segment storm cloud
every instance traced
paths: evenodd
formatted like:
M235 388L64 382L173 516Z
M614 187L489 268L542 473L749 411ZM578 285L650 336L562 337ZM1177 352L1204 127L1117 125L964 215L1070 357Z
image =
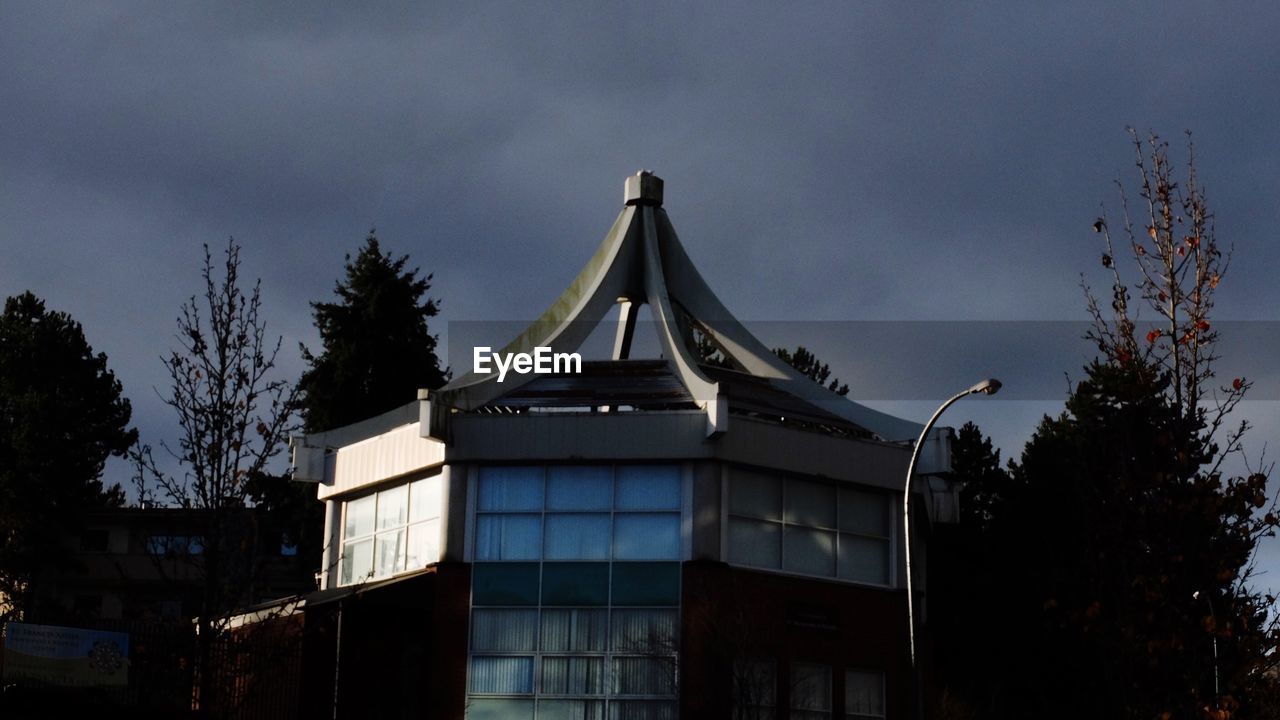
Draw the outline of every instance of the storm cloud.
M244 275L261 278L271 328L284 336L283 372L301 372L297 343L317 344L308 302L327 299L349 253L375 225L384 245L435 275L433 294L443 300L442 322L529 320L557 296L591 254L620 207L623 177L645 167L665 178L667 209L692 259L727 306L746 321L991 321L1056 322L1085 320L1080 272L1097 284L1099 245L1089 226L1102 209L1118 212L1114 180L1130 178L1133 156L1124 127L1159 130L1182 157L1184 129L1192 129L1221 240L1234 244L1235 258L1217 299L1220 320L1276 321L1280 178L1279 7L1269 3L986 3L622 4L612 7L469 3L456 8L328 4L66 3L0 4L0 294L31 290L76 317L123 381L144 438L172 437L172 418L157 396L180 302L198 290L201 243L243 242ZM807 341L859 395L916 416L931 411L918 388L890 398L869 379L901 365L869 344L819 336ZM956 378L1078 376L1088 350L1052 354L1036 351L955 354ZM1052 402L1026 405L1032 394L956 408L949 422L975 416L1014 455ZM1259 442L1280 436L1274 402L1256 403ZM1258 352L1242 372L1275 378L1275 354Z

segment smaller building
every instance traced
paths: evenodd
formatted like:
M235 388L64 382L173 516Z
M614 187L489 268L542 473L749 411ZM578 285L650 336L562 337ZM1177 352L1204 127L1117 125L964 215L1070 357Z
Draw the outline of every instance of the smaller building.
M27 620L59 624L111 621L188 620L200 611L206 514L201 510L161 508L114 508L87 513L79 530L64 536L65 560L45 566L30 582ZM314 560L301 557L276 534L264 538L250 531L247 536L259 538L254 549L236 556L251 566L239 569L236 580L244 579L243 596L247 604L314 591ZM236 520L251 529L255 521L248 508Z

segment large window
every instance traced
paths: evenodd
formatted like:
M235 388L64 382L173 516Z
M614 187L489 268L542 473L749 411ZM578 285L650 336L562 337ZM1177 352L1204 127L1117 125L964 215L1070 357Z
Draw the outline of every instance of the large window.
M847 720L881 720L886 717L885 706L885 678L882 672L859 670L847 670L845 676L845 716Z
M793 663L792 668L791 697L791 720L829 720L831 716L832 690L831 683L831 670L829 666L803 663Z
M777 672L776 662L772 659L739 658L733 662L733 709L732 716L733 720L775 720Z
M891 584L891 571L893 522L889 494L793 478L786 478L736 469L730 475L729 497L728 555L730 563L881 585Z
M674 720L680 583L682 480L678 466L553 466L549 467L492 467L479 470L473 539L473 577L468 719Z
M677 560L681 557L680 509L681 497L679 468L672 466L567 466L481 468L474 539L474 558L477 562L543 559L551 561L570 560L597 561L618 560Z
M389 576L402 571L420 568L439 559L441 501L440 494L441 476L434 476L387 489L344 503L340 584L346 585Z

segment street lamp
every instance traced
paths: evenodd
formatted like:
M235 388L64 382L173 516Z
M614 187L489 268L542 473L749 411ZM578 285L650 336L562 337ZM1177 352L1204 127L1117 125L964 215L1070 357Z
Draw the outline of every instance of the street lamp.
M948 399L935 412L923 428L913 450L908 469L904 488L903 511L904 549L906 572L907 608L908 612L911 670L914 693L914 716L918 718L922 716L921 686L917 661L917 652L915 632L914 605L911 558L910 503L912 482L921 449L934 425L945 410L963 397L973 394L994 395L1003 385L998 379L991 378L980 382Z

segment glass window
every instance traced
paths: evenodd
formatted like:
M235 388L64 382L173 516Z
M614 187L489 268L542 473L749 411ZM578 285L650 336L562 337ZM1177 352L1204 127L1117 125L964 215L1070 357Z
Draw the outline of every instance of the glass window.
M378 492L376 496L377 501L376 528L380 530L403 525L407 522L408 512L408 485L401 486Z
M543 504L543 469L539 467L483 467L479 473L478 509L484 511L541 511Z
M147 537L146 545L148 554L155 555L165 555L171 553L171 544L172 536L162 535L152 535Z
M840 530L881 537L889 537L891 522L889 514L889 495L862 491L849 488L840 488Z
M613 692L622 695L669 695L675 693L675 667L674 658L635 657L624 657L614 656L613 661Z
M638 609L619 609L613 611L610 649L620 653L655 655L674 654L677 649L678 612L674 610Z
M201 555L204 549L203 544L203 538L199 536L173 535L155 535L147 537L147 553L154 555L166 555L170 556L189 555Z
M493 694L529 694L533 692L533 657L496 657L474 656L471 663L470 691L474 693Z
M731 470L726 558L730 563L887 586L892 580L892 533L891 494L791 478L784 481L757 473L735 469ZM775 501L783 506L780 523L773 520Z
M408 543L406 567L410 569L421 567L439 561L440 551L440 519L433 519L428 521L409 526L408 533Z
M616 606L655 606L679 604L680 582L680 563L646 562L620 563L613 564L612 589L612 604Z
M771 659L737 659L733 665L733 718L743 720L771 720L775 717L776 693L776 662Z
M845 677L845 707L846 717L850 720L866 720L885 718L884 677L883 673L854 670L847 670Z
M539 598L539 563L480 563L472 566L473 589L472 599L473 605L537 606Z
M442 514L441 477L437 475L410 483L409 488L409 522L415 522L438 517Z
M794 572L829 577L836 575L836 535L833 531L816 530L805 527L787 525L784 534L784 569Z
M549 656L542 659L541 693L553 695L600 695L605 693L604 657L563 657Z
M617 473L616 507L621 510L679 510L681 502L681 472L679 466L656 466L639 465L635 466L618 466Z
M537 559L541 556L542 517L538 515L479 515L476 522L476 546L475 555L477 560L514 560Z
M546 543L545 558L552 560L609 560L610 538L609 534L610 518L609 514L575 514L547 514L546 519Z
M680 538L680 516L676 513L619 513L614 517L614 558L622 560L677 560L681 557Z
M548 467L546 506L548 510L609 510L612 505L613 485L612 468L591 466Z
M393 532L378 533L376 537L374 562L375 568L374 577L385 577L404 569L405 529L401 528Z
M730 517L729 522L728 556L730 562L743 565L776 569L781 567L781 532L782 526L778 523L735 517Z
M466 720L532 720L534 716L534 705L531 699L493 698L477 698L468 700L466 712Z
M675 719L676 640L681 586L683 469L679 466L584 466L481 468L477 477L476 511L472 523L472 626L468 718L479 712L494 716L508 706L485 704L495 700L514 701L533 694L538 720ZM438 521L416 522L415 491L410 490L409 561L420 541L413 528ZM529 714L531 705L510 704L510 713ZM781 518L781 498L775 514Z
M784 522L814 527L834 528L836 524L836 490L835 486L790 479L786 481Z
M541 626L541 649L547 651L569 652L604 651L606 647L608 620L608 611L603 609L557 609L547 608L542 611Z
M801 663L795 663L792 667L791 717L795 720L825 720L831 717L831 674L829 666Z
M440 555L440 479L439 475L381 490L371 495L344 502L343 541L343 570L339 577L339 584L362 581L371 575L381 578L436 562ZM369 556L346 559L347 550L363 553L365 546L355 544L357 540L370 539ZM502 560L502 528L497 528L493 534L496 539L492 551Z
M515 652L526 651L531 652L537 649L538 613L537 609L475 609L472 618L472 652Z
M600 606L609 604L609 567L608 563L573 562L571 563L547 563L543 565L542 605L573 605Z
M370 534L374 528L374 512L376 500L376 495L370 495L346 503L346 519L343 537L348 538Z
M839 578L878 584L888 584L890 580L890 556L888 540L871 538L845 533L840 533Z
M778 478L752 472L734 470L729 491L729 511L733 514L771 520L782 520L782 483Z
M677 717L675 703L668 701L638 700L628 700L610 702L610 711L609 720L673 720Z
M552 700L538 700L538 720L605 720L603 700L578 700L552 699Z
M365 581L371 577L373 566L373 541L371 537L366 539L345 543L343 547L341 575L341 584L349 584Z

